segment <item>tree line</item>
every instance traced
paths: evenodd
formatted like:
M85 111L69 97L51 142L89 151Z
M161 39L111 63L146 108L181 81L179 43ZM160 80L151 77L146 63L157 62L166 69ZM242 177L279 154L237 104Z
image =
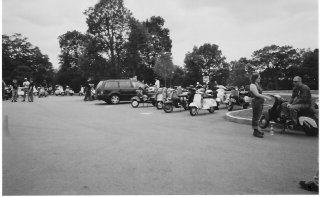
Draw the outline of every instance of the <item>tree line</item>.
M92 78L96 84L100 79L129 78L136 76L139 80L149 84L154 82L154 77L160 77L162 84L168 86L184 86L193 85L197 82L202 82L203 76L209 76L211 81L217 81L219 85L242 86L250 83L249 77L252 72L261 72L262 86L266 89L292 89L292 78L296 75L302 76L304 82L312 89L318 89L318 49L296 49L291 46L278 46L273 44L253 52L251 58L241 58L236 61L227 62L217 44L205 43L201 46L196 46L185 55L184 66L172 64L172 56L171 52L172 42L169 29L164 27L165 21L161 16L153 16L146 20L141 22L133 17L131 12L124 5L122 0L100 0L98 3L84 11L88 28L85 34L73 29L58 37L60 49L59 60L59 68L54 70L47 56L42 54L38 47L33 47L22 34L2 35L3 78L6 82L14 77L20 80L26 76L32 76L37 83L45 79L53 84L68 85L77 91L87 78Z

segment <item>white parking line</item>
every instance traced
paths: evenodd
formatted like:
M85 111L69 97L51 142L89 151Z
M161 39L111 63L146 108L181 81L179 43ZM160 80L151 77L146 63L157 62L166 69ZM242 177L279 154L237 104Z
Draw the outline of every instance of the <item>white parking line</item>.
M106 108L110 108L114 106L112 106L103 106Z
M146 115L151 115L153 113L141 113L139 114Z

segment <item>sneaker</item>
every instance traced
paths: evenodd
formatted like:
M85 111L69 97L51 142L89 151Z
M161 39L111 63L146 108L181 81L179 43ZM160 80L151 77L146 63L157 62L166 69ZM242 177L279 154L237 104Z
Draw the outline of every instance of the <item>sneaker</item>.
M300 181L299 183L301 187L302 188L309 191L313 191L318 192L318 186L312 181L307 182L305 181Z

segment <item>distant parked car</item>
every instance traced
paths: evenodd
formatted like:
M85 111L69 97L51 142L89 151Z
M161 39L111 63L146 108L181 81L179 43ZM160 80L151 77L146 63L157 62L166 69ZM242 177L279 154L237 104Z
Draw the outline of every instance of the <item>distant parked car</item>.
M117 104L121 101L130 101L130 99L134 96L136 96L136 90L140 87L144 88L145 84L141 82L137 81L133 79L114 79L110 80L104 80L100 81L96 87L96 96L98 100L102 100L108 103L113 104Z

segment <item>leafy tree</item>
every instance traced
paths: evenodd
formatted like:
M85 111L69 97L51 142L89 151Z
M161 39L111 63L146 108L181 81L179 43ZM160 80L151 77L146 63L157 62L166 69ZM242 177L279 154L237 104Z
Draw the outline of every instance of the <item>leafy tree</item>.
M295 66L301 64L302 60L299 52L295 49L290 46L284 46L270 45L272 46L267 46L262 49L253 52L252 59L257 71L263 72L265 77L269 80L264 83L272 83L275 89L279 89L279 80L282 80L286 78L287 69L291 66Z
M137 76L138 79L143 80L146 78L145 73L148 67L147 66L143 61L143 57L141 53L147 46L148 48L148 42L149 34L146 26L135 19L133 17L130 21L130 29L131 29L128 40L125 47L126 49L125 62L122 68L122 72L124 77L129 78L135 76ZM150 83L150 81L147 82Z
M198 56L194 53L192 53L188 52L184 60L185 66L186 77L188 80L188 84L186 85L195 85L197 81L198 82L202 81L202 76L203 78L201 67L197 64L198 60Z
M318 79L319 73L319 51L320 50L316 49L312 51L311 50L303 51L302 54L303 60L301 66L301 72L300 74L303 79L303 82L309 86L312 89L318 90L319 85L318 87L319 77Z
M124 46L125 42L126 42L129 30L129 22L131 15L130 11L123 6L123 0L101 0L93 7L91 7L84 12L87 16L88 34L93 37L96 42L95 43L101 55L100 57L106 57L107 60L110 61L110 71L111 75L115 78L120 78L120 68L123 62Z
M43 55L38 47L34 47L28 40L27 38L18 33L17 33L10 36L6 35L2 35L2 64L3 80L11 83L12 79L15 78L20 82L22 82L24 77L33 77L35 82L38 83L42 82L45 78L49 82L53 81L54 72L53 71L52 64L49 60L48 55Z
M227 79L227 84L233 86L239 86L237 87L245 86L250 84L250 75L253 73L254 69L252 64L251 61L245 58L239 58L241 59L237 61L233 61L229 64L231 64L231 69L228 80Z
M187 76L191 84L195 84L197 82L203 82L203 76L209 76L213 81L217 80L218 76L223 73L223 77L218 79L225 82L227 78L228 65L225 61L225 57L223 56L221 51L219 50L217 45L213 44L206 43L199 47L194 46L192 53L187 53L185 59L185 63Z
M173 76L172 76L170 85L175 86L180 86L185 87L189 85L191 85L187 83L187 79L185 69L176 65L174 65L174 69Z
M211 76L217 71L220 69L225 68L223 67L227 64L223 64L225 61L225 57L222 56L222 54L221 50L217 49L219 48L218 45L206 43L205 44L201 46L197 49L195 50L194 48L194 52L199 56L197 64L198 63L200 67L201 67L203 75L205 73Z
M167 83L166 83L168 78L172 77L174 70L174 66L172 62L172 60L171 53L161 53L159 57L156 62L154 69L154 72L158 75L163 79L165 80L165 87L167 87Z
M59 70L57 74L57 83L58 83L64 86L68 85L76 91L80 91L80 85L86 80L80 66L82 58L85 55L87 43L89 42L89 37L75 30L71 32L69 31L63 35L59 36L59 43L61 50L59 57L60 62L60 66Z

